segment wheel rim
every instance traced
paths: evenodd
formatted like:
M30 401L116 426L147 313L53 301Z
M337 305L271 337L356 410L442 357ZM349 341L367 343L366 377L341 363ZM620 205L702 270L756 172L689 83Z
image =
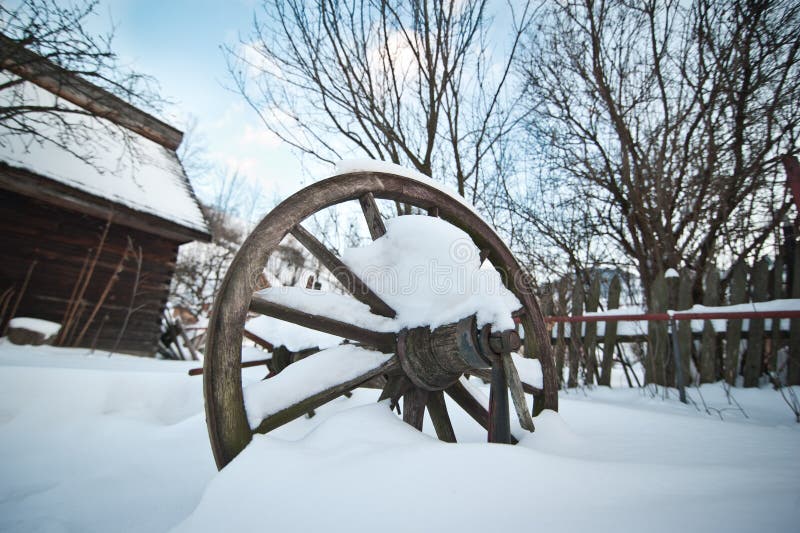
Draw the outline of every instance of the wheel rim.
M264 217L245 241L232 262L219 290L209 322L204 363L204 389L207 425L212 448L218 468L222 468L244 449L252 437L245 410L240 367L242 332L257 279L273 250L296 225L315 213L337 204L358 199L370 193L376 198L399 201L423 208L436 209L439 217L467 233L479 249L489 251L488 257L499 272L506 287L516 295L526 312L519 319L526 337L525 349L527 357L536 355L543 370L543 402L536 402L536 412L546 409L558 410L558 384L547 331L540 309L532 293L532 282L503 241L485 221L470 208L434 185L394 174L370 172L353 172L336 176L317 182L290 196Z

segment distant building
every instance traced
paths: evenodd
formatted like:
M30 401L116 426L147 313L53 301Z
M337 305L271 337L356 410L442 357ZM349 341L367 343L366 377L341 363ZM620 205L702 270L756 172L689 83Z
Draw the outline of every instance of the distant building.
M39 318L72 325L66 344L113 349L124 326L118 351L153 356L160 334L160 325L180 244L195 240L209 241L209 231L193 191L175 152L183 137L178 130L29 51L21 51L28 58L2 72L3 81L21 76L25 98L45 106L56 99L88 114L76 113L65 117L83 134L75 136L59 135L45 119L38 134L13 131L0 122L0 328L6 324L19 299L14 315ZM137 290L137 256L140 248L142 257ZM42 141L41 136L52 136L53 141Z

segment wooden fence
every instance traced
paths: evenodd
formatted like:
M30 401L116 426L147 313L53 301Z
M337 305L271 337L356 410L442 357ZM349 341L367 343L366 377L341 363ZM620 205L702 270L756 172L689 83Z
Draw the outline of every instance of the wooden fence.
M727 289L722 292L718 268L708 269L703 278L703 296L696 302L692 296L693 276L687 271L658 276L651 289L647 314L650 320L630 321L587 321L592 313L620 308L621 281L618 275L606 282L607 294L604 309L600 310L602 275L589 276L588 290L583 284L560 283L554 294L546 295L542 298L543 313L550 318L558 375L563 378L566 366L566 385L573 388L580 383L610 385L612 366L620 363L630 386L641 384L634 366L638 363L644 367L644 382L675 387L679 373L684 384L713 382L724 379L730 385L757 386L764 376L792 385L800 385L800 314L783 312L792 319L765 318L764 313L757 313L754 318L733 318L726 320L667 320L666 312L688 310L696 304L711 307L726 306L800 297L800 283L791 283L792 278L800 280L800 257L796 257L788 269L780 258L773 262L763 259L751 266L737 264L728 274ZM739 306L736 311L748 311Z

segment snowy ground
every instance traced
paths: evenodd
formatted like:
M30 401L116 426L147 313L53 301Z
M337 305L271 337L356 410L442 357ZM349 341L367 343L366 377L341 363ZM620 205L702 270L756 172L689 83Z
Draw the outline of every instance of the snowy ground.
M301 419L267 436L259 437L222 473L216 473L207 439L202 404L201 380L185 374L194 365L64 349L14 347L0 340L0 530L5 531L286 531L548 531L794 531L800 518L800 429L778 394L770 389L733 391L749 418L729 407L719 384L702 388L706 403L722 412L723 419L640 390L623 389L579 391L562 395L559 415L549 411L536 419L537 431L515 447L483 444L485 433L455 407L449 406L460 445L444 444L405 425L383 405L375 404L373 391L359 391L350 399L342 398L319 410L314 419ZM697 390L689 392L699 402Z

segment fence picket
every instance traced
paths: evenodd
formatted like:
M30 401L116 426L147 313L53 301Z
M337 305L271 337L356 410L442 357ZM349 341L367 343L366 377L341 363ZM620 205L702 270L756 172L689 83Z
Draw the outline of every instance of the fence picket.
M645 382L666 385L666 359L668 343L667 322L649 321L648 326L648 349L645 368ZM650 313L664 313L667 309L667 291L664 273L660 273L654 281L651 289L648 309Z
M570 328L569 359L569 364L568 387L573 388L577 386L578 380L579 365L582 358L581 355L582 347L581 334L583 325L580 323L571 323ZM578 281L573 288L572 299L572 316L579 316L583 315L584 292L582 283Z
M754 387L758 386L760 376L762 372L764 338L764 318L750 318L749 322L746 353L743 367L744 387ZM750 275L751 301L759 302L767 300L767 293L769 277L769 267L766 259L762 259L754 265Z
M585 328L583 352L584 353L586 374L585 379L585 384L594 384L597 371L597 360L596 356L597 326L597 322L591 322L586 324ZM589 293L586 300L586 312L596 312L598 308L600 296L600 275L595 274L590 286ZM600 376L597 376L598 381Z
M787 364L787 384L792 385L800 385L800 319L792 319L790 323L789 346L789 358ZM792 275L791 298L800 298L800 245L795 245L794 258L794 263L792 266L793 277Z
M691 325L692 321L678 321L677 328L678 344L680 355L684 385L691 384L691 379L692 333ZM691 273L687 270L681 272L678 290L677 310L685 310L691 308L693 304L692 288L693 280Z
M781 319L771 319L771 334L768 361L768 371L773 372L777 371L778 365L778 360L777 355L783 342L780 328L781 324ZM778 255L771 271L770 289L770 299L773 300L784 298L783 283L783 259Z
M599 385L611 386L611 373L613 366L613 359L616 341L617 322L606 322L604 327L603 344L603 357L601 365L601 372ZM619 305L621 289L621 284L619 276L615 275L610 283L608 296L607 309L617 309Z
M718 343L712 321L706 319L704 322L699 359L700 363L699 373L700 383L713 383L716 379L716 356ZM706 273L705 277L703 305L710 306L717 306L719 303L719 290L720 280L719 273L715 265L710 265Z
M725 337L725 370L724 368L725 379L730 385L734 385L739 374L739 359L741 352L742 328L742 321L738 319L736 320L728 320ZM736 263L731 272L731 279L728 300L729 305L741 304L747 301L747 266L743 263Z

